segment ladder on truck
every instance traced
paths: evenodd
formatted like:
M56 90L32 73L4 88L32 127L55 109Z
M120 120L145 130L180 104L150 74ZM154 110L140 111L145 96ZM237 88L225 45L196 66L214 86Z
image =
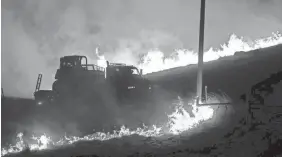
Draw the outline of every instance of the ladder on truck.
M42 74L39 74L38 77L36 85L35 92L39 91L40 89L42 78Z

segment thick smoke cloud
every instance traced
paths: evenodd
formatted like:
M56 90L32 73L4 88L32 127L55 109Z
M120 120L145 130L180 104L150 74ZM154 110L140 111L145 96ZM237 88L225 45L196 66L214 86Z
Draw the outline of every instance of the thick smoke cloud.
M102 51L108 60L134 64L138 63L140 55L144 54L150 49L159 47L167 56L176 48L185 48L197 50L198 44L199 12L200 4L200 0L193 0L189 1L183 0L141 0L83 0L79 1L71 0L2 0L2 75L2 86L6 95L11 96L31 97L36 83L37 74L43 72L43 81L42 88L50 88L53 80L53 76L58 65L59 57L65 55L79 52L88 56L95 62L95 47L100 45ZM211 1L207 0L206 21L206 33L205 50L212 46L217 47L225 42L231 33L255 39L270 35L274 31L282 31L282 16L281 9L282 5L280 0L272 0L268 1L260 0L240 0L236 1L228 0L215 0Z

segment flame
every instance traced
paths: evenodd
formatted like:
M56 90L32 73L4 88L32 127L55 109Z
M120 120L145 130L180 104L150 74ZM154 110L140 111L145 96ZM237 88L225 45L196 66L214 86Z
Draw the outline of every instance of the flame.
M143 69L143 73L146 74L159 71L182 66L186 66L190 64L198 64L198 58L197 53L191 50L183 49L177 49L173 52L171 56L165 58L164 53L157 49L151 50L142 58L143 62L137 66ZM204 62L207 62L219 59L221 57L234 55L235 52L242 51L249 51L262 48L270 47L275 45L282 44L282 36L280 32L275 32L269 37L263 38L253 41L246 41L243 37L239 37L234 34L231 35L228 42L222 45L220 45L220 49L216 49L211 47L208 51L204 52ZM98 65L104 67L106 61L105 56L97 54L99 59L98 61Z
M168 125L170 126L169 128L169 132L173 134L179 134L185 131L195 127L203 121L205 121L213 117L213 109L208 106L204 106L198 107L196 105L196 100L192 103L188 104L189 107L190 105L191 110L190 114L186 109L185 111L183 102L180 99L180 103L178 103L175 109L175 113L174 111L169 117Z
M243 37L239 37L234 34L231 35L228 42L226 44L220 45L220 49L211 48L206 52L204 52L204 62L207 62L219 59L221 57L234 55L235 52L242 51L249 51L262 48L270 47L275 45L282 44L282 37L281 33L277 32L272 34L272 36L260 39L253 41L246 42ZM177 49L172 56L164 59L164 55L160 50L155 50L149 51L147 55L143 58L144 62L138 66L144 70L144 74L149 73L160 71L168 69L182 66L186 66L190 64L198 64L198 56L196 52L185 49Z
M176 107L176 110L172 113L167 115L168 119L169 119L167 125L169 128L168 132L164 131L166 126L158 127L154 125L150 127L143 125L143 127L132 130L129 129L124 126L121 127L120 130L115 130L111 133L97 132L83 137L69 136L71 137L65 136L60 140L55 142L48 136L46 134L36 137L34 135L30 138L35 142L35 144L31 144L23 140L23 133L19 133L17 137L18 141L13 147L11 144L9 148L2 148L1 156L8 154L13 153L23 152L21 151L28 149L31 151L50 149L52 148L70 144L80 141L90 141L97 140L102 141L109 140L115 138L120 138L124 136L130 136L135 134L146 137L159 137L166 134L170 134L174 135L179 134L198 125L202 121L212 118L213 114L213 110L208 107L198 107L194 104L192 104L194 117L190 117L188 111L184 109L183 103L179 103Z
M167 134L179 134L197 126L202 122L210 119L213 117L214 113L213 109L208 106L198 107L193 103L185 105L181 102L177 104L174 112L168 115L167 114L168 120L167 125L169 128L168 132L164 131L166 126L158 127L154 125L151 127L144 126L143 128L138 128L134 130L131 130L123 126L118 130L112 131L115 133L108 133L98 132L82 137L77 137L73 136L69 137L66 136L60 140L55 142L50 137L45 134L37 137L34 136L30 139L35 140L36 144L31 144L23 141L23 133L19 133L17 137L18 141L15 145L11 145L7 148L2 148L1 155L3 156L7 154L20 152L26 149L32 150L30 151L49 149L55 146L60 146L68 144L72 144L78 141L100 140L101 141L108 140L114 138L120 138L124 136L129 136L135 134L142 136L149 137L153 136L158 137ZM269 37L253 41L247 42L241 37L240 38L233 34L227 43L222 45L220 50L217 50L211 47L204 55L204 62L215 60L221 57L233 55L237 51L248 51L260 48L264 48L276 45L282 43L282 35L279 33L273 33L271 37ZM185 66L189 64L197 64L197 55L195 52L184 49L177 49L173 55L177 57L164 58L164 54L158 50L150 50L144 58L144 62L138 66L144 70L144 73L148 73L163 70L180 66ZM105 68L106 62L105 56L99 54L96 48L96 53L99 59L97 64ZM188 111L184 107L191 107Z
M99 54L99 47L97 47L96 50L96 54L98 58L97 63L98 66L105 68L107 67L107 65L106 61L105 56Z

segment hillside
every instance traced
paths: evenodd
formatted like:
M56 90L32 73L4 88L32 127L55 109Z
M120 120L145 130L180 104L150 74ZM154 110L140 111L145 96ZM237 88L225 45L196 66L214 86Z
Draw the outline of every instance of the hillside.
M239 95L244 93L249 90L251 86L260 81L266 78L271 74L282 70L282 44L267 48L255 50L248 52L238 52L233 56L223 57L217 60L204 63L203 80L203 86L208 86L208 92L216 92L220 91L224 92L236 101ZM164 71L147 74L146 77L153 81L153 82L162 86L168 89L173 90L179 93L184 96L192 92L195 92L196 87L197 71L197 65L190 65L181 67L165 70Z

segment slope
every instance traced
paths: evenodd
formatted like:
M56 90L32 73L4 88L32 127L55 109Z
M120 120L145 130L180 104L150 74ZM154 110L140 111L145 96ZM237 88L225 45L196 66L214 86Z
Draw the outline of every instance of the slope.
M208 87L208 92L216 92L220 91L224 92L229 96L235 101L242 94L249 90L251 86L260 81L266 78L271 74L282 70L282 44L267 48L259 49L247 52L236 52L234 56L223 57L217 60L204 63L203 78L203 85ZM170 69L164 71L147 74L146 77L158 84L167 89L173 90L184 96L190 93L194 93L196 88L197 70L197 65L189 65L187 66Z

